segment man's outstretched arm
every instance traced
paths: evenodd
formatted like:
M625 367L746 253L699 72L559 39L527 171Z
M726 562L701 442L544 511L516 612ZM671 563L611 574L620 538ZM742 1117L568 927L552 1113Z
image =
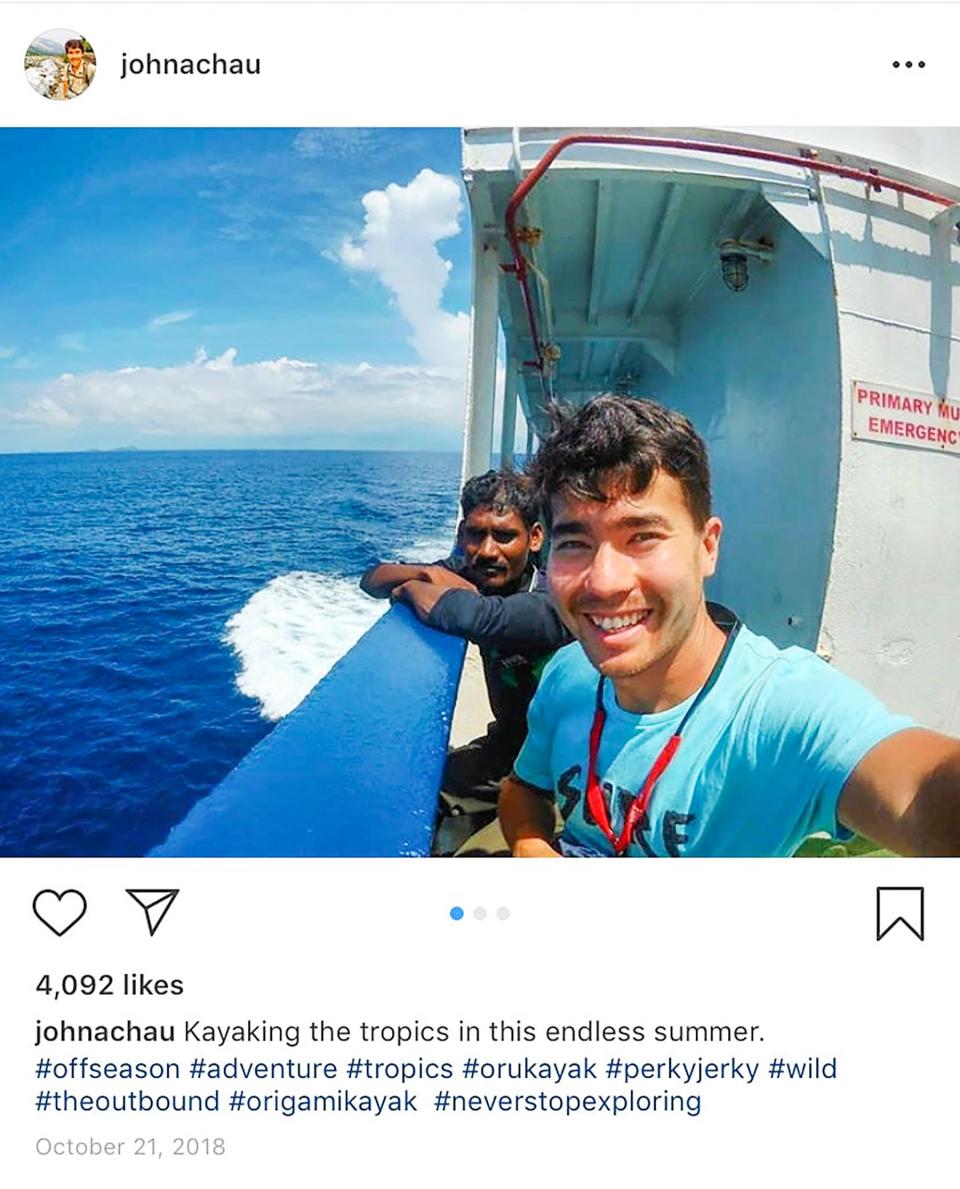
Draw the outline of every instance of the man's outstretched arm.
M501 827L513 857L561 857L551 844L555 829L555 813L552 798L544 792L536 791L511 776L507 776L501 781L498 805L498 813Z
M395 587L406 581L416 580L427 581L426 573L427 567L417 564L395 563L379 563L366 570L360 581L361 591L376 598L388 598Z
M361 591L376 598L386 598L391 596L397 588L407 582L418 582L429 583L447 589L463 589L475 591L473 584L445 566L439 564L395 563L378 563L366 570L360 581Z
M462 636L481 646L492 646L502 650L513 649L528 653L549 653L571 642L571 637L546 591L538 592L521 592L508 596L472 596L468 593L453 593L431 606L429 624L439 630Z
M838 815L843 824L900 854L912 856L960 856L960 742L924 729L908 729L900 732L875 745L857 766L846 783L838 804Z

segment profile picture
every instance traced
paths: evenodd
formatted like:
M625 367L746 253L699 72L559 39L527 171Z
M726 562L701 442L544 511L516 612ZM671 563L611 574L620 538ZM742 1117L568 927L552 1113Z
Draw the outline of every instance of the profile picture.
M30 45L25 56L25 74L30 86L41 95L51 100L69 100L84 94L93 82L96 71L96 57L90 42L81 34L69 29L51 29L37 36Z

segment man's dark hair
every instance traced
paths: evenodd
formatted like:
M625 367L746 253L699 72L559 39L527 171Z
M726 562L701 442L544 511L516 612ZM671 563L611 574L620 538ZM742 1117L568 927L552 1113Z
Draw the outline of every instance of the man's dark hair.
M64 48L65 52L70 50L72 48L77 48L83 51L84 47L83 41L80 39L69 39L64 44Z
M672 476L682 484L687 505L698 528L711 516L710 474L706 447L686 416L650 400L603 394L581 407L554 405L549 409L553 428L529 466L528 473L535 486L547 526L551 523L550 498L565 491L575 498L604 502L618 492L640 493L647 488L658 470Z
M528 531L539 519L538 499L531 483L526 476L504 467L501 471L492 470L468 480L462 489L460 500L464 520L477 508L492 508L499 516L513 511L518 513Z

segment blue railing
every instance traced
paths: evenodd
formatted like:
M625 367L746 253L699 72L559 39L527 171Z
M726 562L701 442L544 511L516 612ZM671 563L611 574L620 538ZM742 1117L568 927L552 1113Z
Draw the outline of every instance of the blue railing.
M396 606L383 616L314 688L304 701L272 730L207 798L199 802L151 855L160 857L417 856L429 853L440 782L466 642L423 626L406 607Z

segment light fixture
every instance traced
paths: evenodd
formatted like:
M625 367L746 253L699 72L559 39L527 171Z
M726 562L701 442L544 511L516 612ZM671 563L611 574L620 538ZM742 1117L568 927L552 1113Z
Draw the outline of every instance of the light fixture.
M769 241L761 240L756 242L727 239L718 243L722 279L727 288L734 292L741 292L747 288L749 281L749 259L752 258L768 264L773 256L773 245Z
M727 288L734 292L741 292L747 288L749 279L747 256L743 252L721 249L720 257L722 278Z

